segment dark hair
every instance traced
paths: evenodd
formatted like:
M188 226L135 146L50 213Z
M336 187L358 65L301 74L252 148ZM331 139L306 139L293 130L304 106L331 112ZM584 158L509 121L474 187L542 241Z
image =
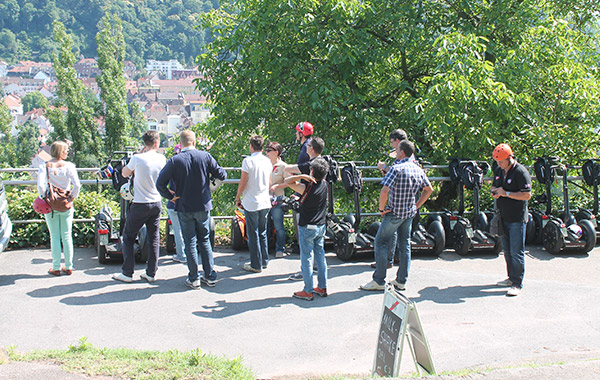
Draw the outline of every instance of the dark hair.
M401 141L407 139L407 135L405 131L401 129L397 129L393 131L392 131L389 136L389 139L393 139Z
M318 154L320 155L323 151L325 146L324 140L322 138L318 137L312 137L310 142L309 143L314 151Z
M283 149L281 145L277 142L269 142L266 147L266 149L271 149L275 151L276 151L278 156L281 156Z
M414 154L415 148L414 144L408 140L403 140L398 144L398 149L404 152L407 157L411 157Z
M253 135L250 139L250 143L254 151L262 151L263 149L264 143L264 139L262 136L258 135Z
M142 137L143 141L146 146L151 147L157 142L160 142L160 135L158 131L152 130L148 130L150 131L146 131Z
M329 165L326 160L321 157L317 157L310 161L310 168L312 172L312 176L318 181L324 179L327 174L329 170Z

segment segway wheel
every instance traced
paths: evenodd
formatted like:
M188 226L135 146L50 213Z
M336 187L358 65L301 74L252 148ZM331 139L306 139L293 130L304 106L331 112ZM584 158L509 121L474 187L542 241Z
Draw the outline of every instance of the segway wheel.
M136 261L140 263L146 263L148 259L149 255L149 246L148 242L146 229L144 225L140 230L138 234L138 240L140 251L138 255L136 255Z
M502 238L498 236L494 237L495 240L495 244L491 251L493 255L498 255L502 249Z
M176 251L175 239L174 235L171 234L171 230L172 228L170 223L169 225L169 220L167 220L166 223L166 249L167 253L172 254L174 254Z
M240 229L238 221L234 218L232 221L231 232L231 246L233 250L238 251L242 250L244 247L244 243L242 233Z
M564 239L561 232L560 227L556 221L550 219L542 231L543 245L546 250L551 254L555 254L559 253L564 244Z
M109 263L110 260L105 246L101 245L97 242L96 245L97 249L98 261L101 264L105 264Z
M444 228L441 222L436 220L429 225L427 229L427 233L433 237L434 241L434 246L431 252L432 254L437 256L444 250L446 243L446 238Z
M535 232L530 243L539 245L543 243L543 218L541 213L537 212L532 212L532 216L534 223L535 228Z
M368 234L372 236L373 237L375 237L380 226L381 226L381 222L374 222L369 226L368 230Z
M583 252L587 253L591 251L595 247L596 243L596 231L591 221L587 219L583 219L578 223L582 230L582 235L581 239L585 241L585 245L583 249Z
M526 243L529 244L535 243L536 239L536 231L537 227L536 225L536 221L531 213L528 213L528 219L526 225Z
M471 244L471 240L468 235L465 224L458 221L453 229L454 237L454 248L456 253L462 256L467 254L470 248Z
M348 232L352 227L349 225L341 223L342 231L338 232L336 238L336 254L339 259L343 261L347 261L351 259L354 253L355 249L355 243L348 243Z

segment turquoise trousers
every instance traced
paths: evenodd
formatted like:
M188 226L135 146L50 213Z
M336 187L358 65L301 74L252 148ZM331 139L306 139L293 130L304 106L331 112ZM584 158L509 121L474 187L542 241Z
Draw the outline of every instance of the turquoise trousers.
M65 267L67 269L73 269L73 251L72 228L74 210L72 208L64 212L53 211L45 215L46 222L50 233L51 250L53 265L53 270L60 270L61 258L61 253L64 253Z

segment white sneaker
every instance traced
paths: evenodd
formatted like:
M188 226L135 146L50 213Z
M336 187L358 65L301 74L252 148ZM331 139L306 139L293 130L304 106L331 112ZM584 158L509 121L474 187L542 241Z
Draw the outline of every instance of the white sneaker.
M192 282L188 279L185 280L185 285L193 289L200 289L201 287L200 279L199 281L198 279Z
M394 287L396 290L403 291L406 289L405 286L405 284L400 283L396 280L393 280L391 283Z
M285 257L285 253L283 252L276 252L275 255L276 258L281 258Z
M510 287L514 284L513 283L510 279L506 279L497 283L497 286L502 287Z
M382 291L385 289L385 285L381 285L376 282L373 280L368 283L360 286L360 289L370 291Z
M146 280L147 282L152 283L156 281L156 278L148 275L145 272L140 275L140 278Z
M506 295L509 296L516 296L520 294L521 290L522 289L515 286L513 286L507 291Z
M115 280L127 283L129 283L133 282L133 281L132 277L127 276L122 273L117 273L119 274L113 274L112 277Z

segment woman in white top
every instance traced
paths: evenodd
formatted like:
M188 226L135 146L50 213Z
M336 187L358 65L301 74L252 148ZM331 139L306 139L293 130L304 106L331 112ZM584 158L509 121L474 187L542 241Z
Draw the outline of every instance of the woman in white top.
M46 222L50 233L51 249L53 264L48 273L52 275L58 276L62 273L68 275L72 274L73 266L73 253L72 226L74 211L72 207L65 212L53 211L45 215ZM65 190L71 189L70 201L74 200L78 195L81 187L77 172L74 164L65 160L69 151L69 145L62 141L56 141L51 145L50 152L52 159L45 164L40 166L37 185L40 196L44 196L48 187L48 182L55 186ZM61 253L64 253L64 266L61 268Z
M285 170L286 164L281 158L283 147L277 142L270 142L265 149L266 155L270 160L273 166L273 169L271 175L271 182L270 195L276 197L285 195L284 190L286 186L280 186L289 175ZM284 225L284 213L280 204L272 207L270 211L270 215L276 232L275 247L275 257L280 258L285 256L285 251L286 233Z

